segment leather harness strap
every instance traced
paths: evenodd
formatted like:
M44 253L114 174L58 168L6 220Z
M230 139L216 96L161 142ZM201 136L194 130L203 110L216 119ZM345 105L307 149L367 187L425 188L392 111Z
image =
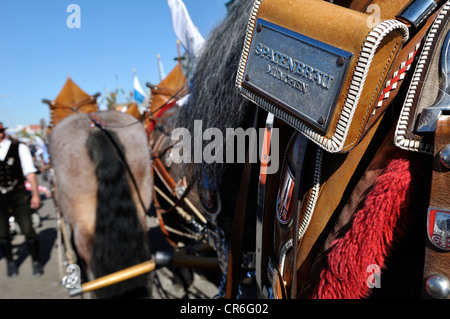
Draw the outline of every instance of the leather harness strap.
M72 110L75 111L81 107L87 105L92 104L96 104L96 96L90 96L72 105L62 104L64 103L58 103L54 101L50 102L50 106L53 108L67 108Z
M378 104L375 108L373 113L367 124L366 131L370 129L379 117L379 115L386 111L387 107L393 102L401 86L402 81L406 77L407 72L416 61L415 57L416 57L421 49L421 44L431 26L435 20L440 10L436 10L434 14L428 18L424 24L405 45L399 53L396 60L393 65L384 88L378 100Z
M247 152L246 160L243 171L238 194L236 204L233 220L231 239L228 261L226 291L226 299L231 299L236 297L238 291L238 287L240 279L240 275L242 256L242 251L244 227L245 218L247 210L247 200L250 182L250 177L253 165L250 161L250 153ZM259 108L256 108L254 118L253 127L256 128L257 126L259 114ZM250 145L256 145L251 143L257 143L255 135L251 135L250 142L249 140Z
M302 191L303 179L304 164L307 153L306 151L308 142L308 139L304 135L300 135L300 141L295 166L295 182L293 194L294 198L294 202L293 213L294 211L293 244L292 250L295 255L298 249L299 239L299 229L301 213L302 203L302 198L299 197ZM296 299L297 293L297 258L293 258L292 270L291 291L290 293L291 299Z
M441 153L446 147L450 147L450 115L441 115L436 125L434 154L433 163L432 181L430 199L429 205L430 209L436 209L441 210L450 214L450 199L449 195L450 183L450 169L441 163ZM428 240L425 250L425 257L423 278L426 279L433 275L442 275L449 279L450 277L450 251L441 250L432 245ZM432 228L427 233L433 233L434 223L426 226ZM450 240L444 236L444 242ZM428 215L428 223L430 219Z
M257 207L256 216L256 245L255 254L256 258L255 263L256 282L259 292L261 291L262 283L262 273L263 265L262 261L263 245L263 229L266 204L265 206L266 197L265 196L267 188L267 169L270 150L272 129L274 122L274 118L273 114L269 114L266 120L266 124L264 132L264 137L261 156L261 163L258 187Z
M353 0L349 6L349 10L350 9L361 12L366 12L366 9L367 11L369 5L374 1L371 0Z
M188 194L191 189L192 184L188 185L184 190L182 194L179 193L178 190L179 185L175 181L166 169L159 157L153 158L153 168L165 185L170 192L173 197L177 198L177 200L167 212L168 212L178 207L183 203L187 204L191 209L195 215L202 223L206 224L207 222L206 218L196 209L187 197Z
M333 3L335 3L334 4L350 8L350 9L361 12L364 12L370 4L371 4L372 0L337 0L333 1L328 1Z
M450 209L450 199L448 191L450 188L450 170L441 163L440 158L441 151L450 144L450 115L441 115L436 126L434 156L435 154L433 165L433 185L431 191L431 195L430 206L440 207Z

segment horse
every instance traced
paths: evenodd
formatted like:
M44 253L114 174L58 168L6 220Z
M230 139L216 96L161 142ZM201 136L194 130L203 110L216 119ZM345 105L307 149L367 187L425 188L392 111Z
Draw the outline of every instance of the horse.
M235 90L234 85L241 50L245 35L242 31L246 26L252 3L251 1L239 1L234 5L225 19L211 34L206 42L190 80L190 94L184 106L174 109L174 115L166 119L167 124L163 126L168 132L169 138L172 128L182 128L194 133L194 121L200 120L204 129L211 127L219 128L225 134L226 128L241 128L246 129L252 126L254 114L257 109L256 105L244 98ZM205 222L197 219L202 231L189 228L200 235L201 240L206 242L213 247L221 268L219 283L220 288L217 297L223 297L225 292L223 288L227 266L229 245L236 201L238 187L244 164L229 165L225 162L197 163L183 162L179 164L172 163L169 171L176 181L184 181L191 186L188 194L197 208L204 216ZM176 142L167 137L165 151L161 159L163 163L166 157L172 157L173 146ZM248 231L243 241L247 245L249 250L254 249L254 232ZM255 192L250 192L248 202L256 202ZM206 146L206 141L193 141L191 143L199 142L202 147ZM169 220L165 223L173 227L174 223ZM181 239L170 233L170 236ZM247 217L250 222L252 217ZM253 210L249 205L249 211Z
M226 128L260 128L266 133L278 129L280 169L272 175L265 174L263 163L201 162L179 164L177 179L184 178L197 186L201 211L208 220L206 227L219 258L226 266L222 268L224 281L218 296L230 298L246 297L243 287L250 286L254 296L265 298L346 298L429 297L424 291L424 279L430 275L430 242L424 238L424 222L429 204L433 161L428 150L418 138L407 145L422 145L410 153L411 146L399 146L399 133L404 131L402 122L410 113L407 91L416 92L417 82L411 81L412 73L431 63L428 59L416 69L421 47L434 40L432 35L448 17L448 3L432 9L429 16L407 41L404 36L396 59L389 59L390 66L382 76L367 79L379 81L376 94L370 101L365 97L359 102L377 104L372 113L365 116L366 128L352 147L341 152L332 150L309 133L311 124L294 126L293 116L280 116L281 112L272 113L260 98L248 98L237 83L243 80L240 61L250 50L245 30L254 28L256 14L261 4L269 3L266 7L284 14L284 6L269 5L271 1L240 0L233 3L226 18L209 36L190 81L191 94L186 104L174 114L173 125L194 132L196 122L201 121L203 130L216 127L226 136ZM350 1L335 1L331 5L316 0L313 5L342 10L343 14L355 14L351 10L364 12L368 5ZM382 12L395 17L404 6L400 8L383 7ZM194 135L190 144L199 143L204 149L208 142ZM440 273L446 274L445 263L435 263ZM431 106L433 97L428 97L426 105ZM406 33L406 26L396 24ZM322 29L317 26L311 33Z
M152 201L152 185L151 164L146 133L140 121L128 114L112 110L89 113L76 113L63 119L53 127L49 140L49 148L51 163L55 173L56 201L65 219L71 227L75 251L84 263L89 278L98 278L151 259L147 236L146 214ZM95 296L99 298L147 297L149 293L146 274L96 291Z

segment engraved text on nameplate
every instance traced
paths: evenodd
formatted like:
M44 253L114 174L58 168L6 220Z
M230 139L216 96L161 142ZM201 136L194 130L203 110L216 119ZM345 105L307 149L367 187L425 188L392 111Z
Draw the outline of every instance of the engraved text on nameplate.
M245 71L243 86L277 106L298 117L309 125L314 127L323 133L327 131L334 108L341 90L352 54L348 52L289 30L264 20L258 18Z

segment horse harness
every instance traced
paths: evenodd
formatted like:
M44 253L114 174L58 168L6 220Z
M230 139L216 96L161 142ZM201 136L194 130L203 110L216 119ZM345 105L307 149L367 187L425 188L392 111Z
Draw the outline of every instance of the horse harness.
M192 190L195 186L183 176L177 182L169 171L173 165L172 156L172 149L174 145L171 141L170 136L170 132L172 128L163 116L165 112L176 106L176 100L159 109L161 110L152 118L152 126L149 126L151 134L150 141L152 165L155 183L153 196L157 217L159 221L161 230L170 244L174 247L178 247L177 241L173 238L175 235L200 241L202 239L207 221L203 215L198 209L197 198ZM169 216L172 212L181 217L182 221L181 225L181 229L164 221L164 216ZM160 185L157 181L162 181ZM187 224L189 228L183 226ZM171 232L174 236L170 236Z
M394 4L387 1L336 1L332 4L309 0L295 1L265 0L255 2L248 28L236 84L240 93L267 111L265 155L270 151L270 137L274 128L286 132L287 139L281 139L280 151L284 154L280 172L266 176L264 164L260 166L256 228L255 275L259 297L280 298L310 297L314 292L308 289L310 272L320 248L356 183L375 154L387 162L399 148L434 156L428 219L429 240L427 245L424 275L428 297L449 297L437 287L450 278L448 247L450 232L435 230L450 221L450 205L448 201L449 167L448 93L449 83L435 93L442 100L430 109L424 97L420 110L415 96L424 96L429 66L440 64L439 55L447 66L441 72L449 71L449 30L450 1L399 1ZM327 114L312 123L312 111L292 105L293 101L283 95L294 88L304 94L298 99L303 99L314 84L325 85L325 71L305 77L305 71L311 62L308 73L312 74L314 59L303 60L286 52L277 52L278 41L285 41L284 33L306 42L313 40L303 38L304 34L332 42L327 38L323 15L337 20L346 15L351 20L357 10L363 12L377 5L384 20L392 19L373 29L364 39L363 52L353 54L358 60L354 71L341 76L342 93L334 99L343 100L344 108L337 106L332 117ZM238 268L242 251L237 245L230 253L228 272L227 298L236 297L240 274L232 268ZM436 124L427 134L416 130L419 114ZM243 232L245 209L237 209L235 214L240 214L240 223L235 221L233 233ZM339 32L345 36L346 28L333 24L330 33L341 39ZM277 83L280 93L270 91L265 81ZM263 80L258 72L272 75L272 80ZM373 47L383 42L385 38L387 42L383 47L372 52ZM301 17L308 15L311 19L302 22L298 15L301 5ZM287 4L294 14L280 9ZM394 107L405 101L401 111ZM439 86L439 76L435 70L435 81ZM352 64L344 59L339 65ZM380 180L383 174L381 168L377 173ZM430 166L430 161L421 159L424 164ZM441 226L436 226L437 220L441 220ZM332 50L324 44L324 50ZM410 91L405 95L407 84ZM306 79L299 79L299 75L303 75ZM397 35L398 41L391 41ZM370 62L376 65L372 70Z
M50 127L53 128L57 124L64 118L72 114L77 113L89 113L98 111L97 100L101 93L97 93L80 100L71 104L57 102L56 100L51 101L44 99L43 102L49 105L50 109L50 114L51 120Z

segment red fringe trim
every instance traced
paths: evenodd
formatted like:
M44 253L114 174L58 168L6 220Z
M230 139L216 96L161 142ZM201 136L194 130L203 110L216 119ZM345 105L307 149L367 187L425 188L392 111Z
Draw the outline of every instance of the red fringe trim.
M320 281L312 297L314 299L352 299L368 297L371 290L368 283L368 279L372 274L369 265L377 265L380 269L384 269L386 258L390 251L396 238L402 235L398 233L405 221L409 205L409 193L412 179L410 169L410 161L402 151L397 157L391 160L385 170L378 178L366 198L363 207L354 214L353 222L349 231L342 237L333 242L328 257L328 267L321 272Z

